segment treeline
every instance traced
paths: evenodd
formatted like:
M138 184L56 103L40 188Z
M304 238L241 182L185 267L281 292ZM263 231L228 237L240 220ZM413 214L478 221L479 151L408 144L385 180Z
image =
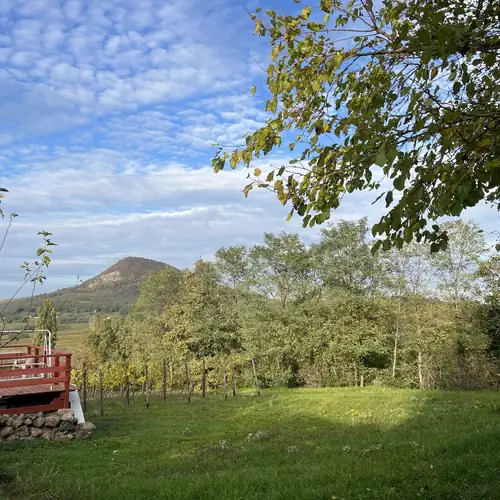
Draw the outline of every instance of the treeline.
M358 221L342 221L324 228L317 244L308 246L295 234L265 234L263 245L220 248L214 262L197 261L193 270L176 273L169 269L152 274L141 286L140 298L128 317L97 318L88 337L85 355L87 369L101 374L105 388L128 391L136 389L163 391L184 389L189 394L203 386L228 388L229 380L240 386L275 387L371 385L449 389L475 389L494 386L498 381L497 367L500 354L500 257L489 252L482 232L476 224L459 220L442 225L449 239L446 251L433 254L425 243L410 242L400 250L372 253L373 244L366 218Z

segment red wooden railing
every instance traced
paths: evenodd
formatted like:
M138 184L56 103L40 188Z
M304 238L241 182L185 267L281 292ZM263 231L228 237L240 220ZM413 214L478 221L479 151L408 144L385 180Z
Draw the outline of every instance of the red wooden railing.
M52 394L53 398L47 403L11 408L0 409L0 413L23 413L43 411L50 411L69 407L69 396L71 377L71 354L57 351L49 355L43 352L40 347L31 345L16 345L0 349L0 403L4 400L14 397L35 397L32 395Z

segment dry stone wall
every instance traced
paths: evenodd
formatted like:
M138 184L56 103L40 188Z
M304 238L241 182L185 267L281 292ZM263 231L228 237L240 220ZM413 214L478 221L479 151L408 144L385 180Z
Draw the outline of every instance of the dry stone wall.
M73 410L69 409L63 409L55 412L6 415L0 415L0 442L15 440L31 440L36 438L50 440L62 440L85 439L90 437L95 427L92 423L88 422L79 424Z

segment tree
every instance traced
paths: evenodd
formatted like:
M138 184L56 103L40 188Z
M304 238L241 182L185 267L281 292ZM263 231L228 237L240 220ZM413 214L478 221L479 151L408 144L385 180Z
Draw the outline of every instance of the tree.
M38 308L37 315L36 330L48 330L51 334L51 344L53 349L55 347L57 339L57 316L54 303L51 300L47 299L42 302ZM36 332L33 341L35 345L43 345L44 332Z
M461 219L443 224L449 236L449 243L446 250L432 255L431 261L439 280L438 287L442 292L445 298L453 304L454 309L457 314L459 304L464 298L473 296L476 292L474 288L474 279L480 259L486 251L486 246L483 234L478 225L473 222L465 222Z
M492 256L487 260L479 263L477 275L483 282L485 297L484 302L479 309L480 320L485 331L489 338L489 351L496 359L500 358L500 256Z
M156 315L164 310L175 301L179 293L182 279L182 273L178 270L167 265L165 269L149 274L145 280L141 284L139 298L134 307L133 313L147 315Z
M415 238L432 242L431 251L446 247L447 235L431 222L442 216L459 216L464 209L485 200L500 208L500 58L500 34L497 2L493 0L383 0L376 4L371 0L316 0L316 6L305 5L302 10L285 13L267 10L264 17L258 8L253 16L257 35L270 39L272 61L267 70L267 110L271 115L264 126L246 136L246 146L229 151L221 146L213 161L215 172L220 171L228 162L233 169L240 163L249 167L253 161L286 144L296 157L284 165L273 167L269 173L257 168L245 194L255 186L273 189L283 204L290 203L292 213L303 217L304 226L322 223L330 217L331 210L338 208L345 193L368 190L382 191L387 211L372 229L373 234L384 236L375 247L399 247Z
M243 285L248 279L249 267L247 247L240 245L226 248L224 247L216 251L216 264L217 270L222 282L234 289Z
M24 271L24 278L21 283L11 297L0 306L0 348L4 347L11 343L16 341L29 327L29 317L24 317L24 327L13 336L8 336L4 338L6 324L8 322L6 317L9 306L16 297L26 285L30 284L32 285L30 301L30 306L34 296L35 290L37 284L43 284L46 278L44 272L49 266L51 261L52 247L57 245L51 239L52 234L45 231L40 231L37 235L42 237L43 242L43 246L37 249L36 258L32 262L26 261L20 266ZM19 215L16 213L11 213L0 244L0 254L4 247L14 220ZM8 190L0 187L0 204ZM0 219L4 219L5 215L3 209L0 208Z
M291 302L302 300L315 293L315 284L311 279L313 269L311 255L297 234L289 234L283 233L276 235L269 233L264 234L264 245L256 245L249 250L250 272L249 282L252 289L280 302L284 308Z
M316 259L322 281L327 287L348 289L352 291L366 291L370 289L374 289L377 284L380 273L379 260L371 254L371 243L368 239L368 222L366 217L357 221L348 221L342 220L337 224L331 224L326 228L322 229L322 239L316 250Z

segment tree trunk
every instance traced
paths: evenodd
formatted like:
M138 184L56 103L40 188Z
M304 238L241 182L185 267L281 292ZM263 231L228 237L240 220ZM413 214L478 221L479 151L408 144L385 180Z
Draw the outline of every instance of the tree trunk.
M167 399L167 368L168 370L167 364L167 360L163 358L163 364L162 383L163 401L165 402Z
M354 368L354 386L358 386L358 371L357 364L355 363L353 364Z
M191 394L190 389L191 383L189 370L188 363L187 361L184 362L185 368L186 383L187 391L187 401L190 402L191 400Z
M397 360L398 352L399 333L400 325L401 302L401 298L399 296L398 301L398 313L396 321L396 331L394 341L393 357L392 374L392 378L395 379L396 375Z
M171 362L169 366L170 372L170 378L171 392L175 391L174 390L174 378L173 363Z
M83 401L83 412L85 413L87 409L87 368L85 363L83 367L82 377L82 381Z
M418 353L418 362L417 360L418 366L419 388L422 389L426 388L425 387L423 374L422 365L422 354L420 350Z
M100 416L104 416L104 397L103 378L103 372L102 368L100 369L99 370L99 381L100 401Z
M233 396L236 396L236 384L235 377L234 364L232 358L230 361L231 378L232 386L232 392Z
M336 366L336 359L334 356L333 360L333 364L332 368L336 384L338 381L338 374Z
M228 394L227 375L227 371L226 360L224 360L224 379L223 377L224 385L224 397L226 401L228 398Z
M148 366L146 363L144 368L145 378L145 393L146 403L146 407L149 408L149 373Z
M125 367L126 372L125 375L125 382L126 386L125 391L125 402L128 406L130 403L130 384L129 373L129 369L128 362Z
M125 400L125 404L130 405L130 381L127 373L126 382Z
M202 358L202 370L201 374L202 378L202 398L205 399L206 397L206 363L205 358Z
M255 387L257 391L257 394L260 395L260 389L257 374L256 369L255 358L253 355L251 361L252 361L252 365L254 378Z

